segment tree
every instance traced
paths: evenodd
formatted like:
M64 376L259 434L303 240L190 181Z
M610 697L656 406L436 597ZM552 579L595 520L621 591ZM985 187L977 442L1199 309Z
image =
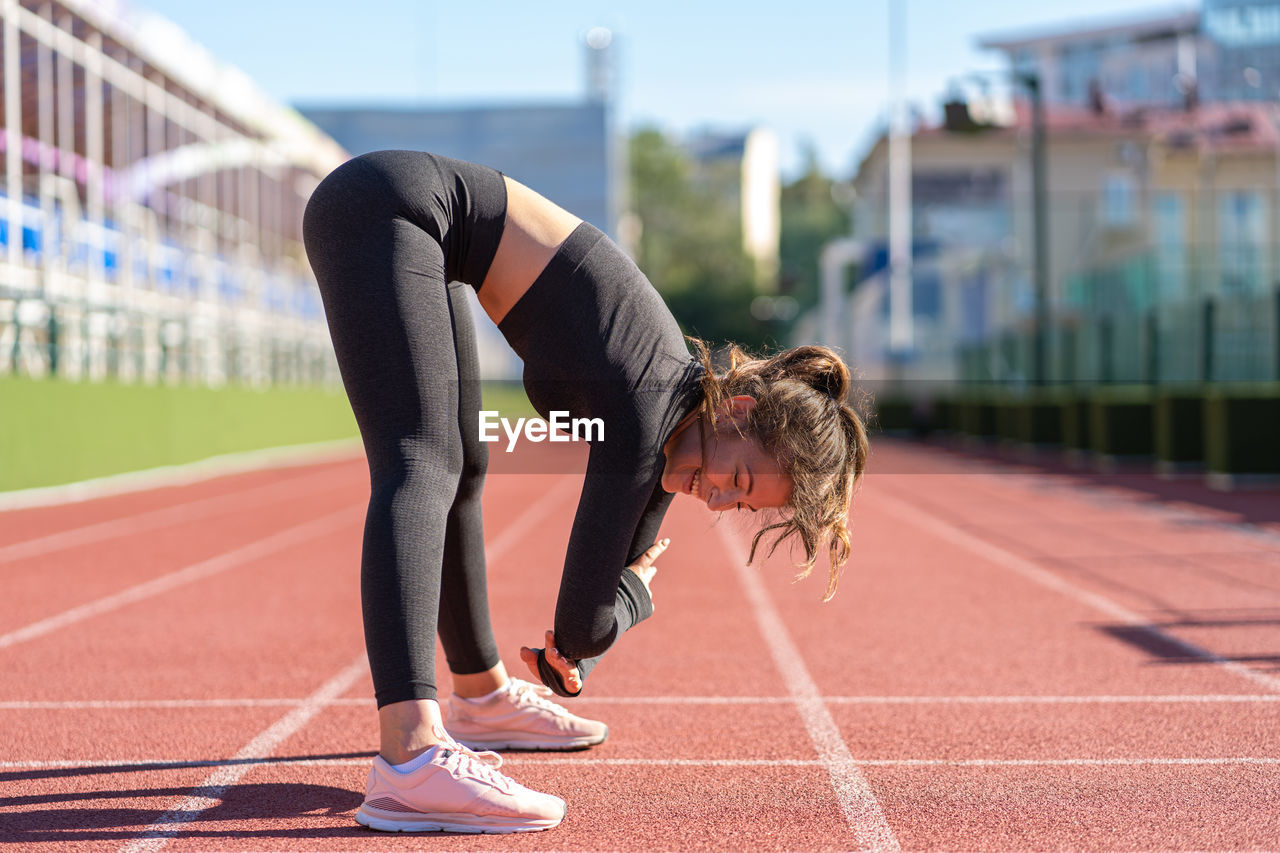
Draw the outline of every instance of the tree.
M814 150L810 148L806 155L806 169L800 177L783 187L781 192L780 253L780 291L795 298L803 311L817 303L819 292L819 265L822 248L828 241L849 235L851 228L851 217L848 209L837 202L833 193L834 181L823 173Z
M683 330L715 344L731 341L759 347L768 330L750 315L750 302L754 298L753 263L744 250L736 196L723 192L713 175L701 174L692 158L657 129L648 128L637 131L630 140L631 196L633 211L641 222L637 263L663 296Z

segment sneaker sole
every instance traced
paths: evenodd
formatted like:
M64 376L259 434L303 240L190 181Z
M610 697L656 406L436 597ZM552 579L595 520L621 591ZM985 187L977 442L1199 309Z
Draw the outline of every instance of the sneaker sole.
M564 813L557 819L543 819L496 818L461 814L435 815L420 813L399 814L386 812L363 805L355 813L356 822L371 829L390 832L451 832L471 834L503 834L540 831L553 828L563 821Z
M449 733L459 743L473 750L502 750L507 749L537 751L567 751L582 750L602 743L607 739L609 732L607 728L599 738L587 736L565 740L554 740L538 739L534 736L520 737L512 737L505 734L499 737L487 738L472 736L459 736Z

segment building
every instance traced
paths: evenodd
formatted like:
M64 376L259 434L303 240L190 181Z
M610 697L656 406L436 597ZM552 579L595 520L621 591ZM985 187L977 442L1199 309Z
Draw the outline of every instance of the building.
M1208 61L1204 73L1206 91L1213 100L1236 101L1242 100L1275 101L1280 95L1280 3L1275 0L1204 0L1202 28L1207 44Z
M1101 114L1082 108L1058 107L1047 112L1048 301L1050 306L1049 379L1057 381L1195 381L1204 377L1207 362L1213 379L1268 379L1274 370L1267 342L1277 333L1280 247L1273 234L1280 208L1276 106L1244 102L1127 115ZM1034 313L1029 115L1020 109L1015 124L1007 127L939 126L918 128L912 137L913 287L917 347L906 363L894 364L887 354L888 140L880 137L860 164L856 177L855 237L862 248L857 283L844 309L850 356L870 378L963 379L1024 383L1031 379L1031 337ZM1212 323L1207 344L1203 324Z
M625 162L614 127L612 33L598 26L587 32L583 47L585 60L584 95L579 101L563 102L457 106L345 104L298 104L300 112L354 155L382 149L422 150L491 166L530 187L615 238L624 206Z
M1191 10L1149 15L1124 20L1090 25L1070 24L1041 31L983 37L979 46L1003 53L1012 73L1037 75L1047 104L1054 108L1060 106L1088 108L1108 101L1115 105L1179 106L1190 96L1207 45L1201 33L1199 11Z
M1071 24L1040 31L984 37L979 45L1004 53L1012 72L1038 75L1048 104L1124 111L1140 107L1173 107L1195 102L1275 101L1280 94L1280 0L1203 0L1202 9L1162 13L1097 24Z
M0 372L128 381L267 382L337 381L318 294L301 243L301 216L307 198L318 180L347 157L341 148L293 111L268 99L242 73L220 64L170 23L158 17L91 0L0 0L4 176L0 189Z
M1280 166L1280 67L1280 3L1206 2L1204 9L983 39L982 45L1005 53L1012 77L1036 75L1046 108L1047 381L1159 382L1280 379L1271 341L1280 340ZM1026 86L1016 86L1011 122L999 125L976 121L964 100L952 99L939 126L916 128L911 138L912 268L916 348L906 359L890 358L887 343L888 138L881 135L860 164L855 180L858 283L841 309L851 357L871 378L993 381L1020 384L1032 381L1036 305L1032 171L1032 112Z
M586 82L584 97L577 102L453 107L419 105L299 104L300 112L354 155L382 149L421 150L491 166L543 195L617 239L625 205L626 168L623 147L613 127L611 34L600 27L589 31L585 42ZM498 331L473 301L482 375L493 378L516 378L519 374L519 362Z
M528 104L450 108L411 107L374 107L359 105L298 105L301 113L354 155L382 149L422 150L494 167L545 196L611 235L616 234L620 183L606 103L590 100L571 104Z
M772 291L776 286L779 263L780 219L780 156L777 136L770 128L757 127L742 133L724 133L704 132L692 136L683 144L695 164L695 180L710 186L716 195L739 212L743 249L755 264L757 291Z
M1029 178L1019 162L1021 141L1013 128L991 128L981 132L953 132L944 127L918 128L912 137L912 299L915 346L909 363L903 364L889 356L889 137L881 134L860 164L855 177L854 241L857 247L856 278L851 296L840 308L846 316L834 327L848 331L848 338L829 342L846 350L861 374L872 381L894 377L945 381L959 378L954 352L965 343L981 340L1001 324L1006 306L1016 303L1027 286L1025 263L1019 256L1015 224Z

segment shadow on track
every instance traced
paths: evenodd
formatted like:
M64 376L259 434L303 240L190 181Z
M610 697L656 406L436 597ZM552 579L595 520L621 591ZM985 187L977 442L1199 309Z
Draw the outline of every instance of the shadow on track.
M1251 617L1229 618L1216 611L1218 615L1200 620L1188 616L1174 621L1155 621L1149 626L1121 624L1097 625L1097 629L1103 633L1142 651L1153 659L1151 663L1166 665L1175 664L1211 664L1217 662L1208 658L1189 654L1187 649L1162 632L1172 633L1177 629L1193 628L1279 626L1280 619ZM1211 651L1222 660L1246 665L1261 672L1275 672L1280 670L1280 653L1224 653L1211 650L1197 633L1196 645Z
M0 798L0 850L5 844L68 843L84 841L126 841L139 838L175 801L202 792L191 784L168 787L123 787L88 791L53 791ZM270 782L233 785L223 793L216 805L200 812L197 818L175 826L177 837L218 839L259 838L312 839L368 836L372 831L355 824L352 814L364 798L360 790L305 783ZM1 773L0 782L55 780L73 777L166 771L245 764L286 766L304 761L372 758L373 752L360 752L258 759L178 762L143 762L124 765L42 768ZM245 823L246 829L205 828L218 823ZM149 805L108 805L120 800L148 801ZM431 836L455 835L459 833L420 833ZM297 826L299 820L312 821L313 825Z
M0 808L5 809L3 840L13 843L67 843L79 841L136 839L154 823L173 800L199 792L189 786L177 786L40 794L0 799ZM297 783L256 783L232 786L216 805L200 813L198 817L175 827L181 836L214 838L267 837L317 838L355 834L362 829L350 821L350 813L360 805L362 793L332 786ZM203 825L241 821L255 828L204 830ZM119 800L144 800L156 803L153 807L109 804ZM298 818L319 819L322 823L312 826L291 825ZM55 807L14 809L37 804ZM288 821L290 825L271 826L276 821ZM333 825L332 819L343 819L344 825Z
M260 765L264 766L296 764L302 762L353 759L371 759L376 753L369 751L300 756L284 756L244 759L227 758L210 760L137 762L106 765L91 765L25 769L0 772L0 782L116 774L241 765ZM15 798L0 797L0 807L13 803Z
M1046 476L1045 488L1090 487L1101 491L1122 490L1126 499L1142 504L1157 505L1191 504L1213 511L1214 518L1200 522L1211 525L1217 523L1254 525L1261 530L1266 526L1280 524L1280 488L1221 491L1209 488L1200 475L1182 475L1175 478L1162 478L1155 473L1148 462L1122 463L1107 471L1099 470L1087 461L1072 463L1060 449L1042 449L1002 445L996 442L937 436L915 440L881 434L873 436L873 440L897 451L904 458L901 464L896 460L877 469L882 473L978 473Z

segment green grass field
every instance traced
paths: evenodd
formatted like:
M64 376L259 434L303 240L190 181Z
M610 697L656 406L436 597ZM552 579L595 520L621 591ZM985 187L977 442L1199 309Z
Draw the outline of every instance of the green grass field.
M340 390L222 388L102 384L0 377L0 492L64 483L194 461L229 453L356 437L357 429L346 398ZM485 406L513 416L532 411L518 384L485 383Z

